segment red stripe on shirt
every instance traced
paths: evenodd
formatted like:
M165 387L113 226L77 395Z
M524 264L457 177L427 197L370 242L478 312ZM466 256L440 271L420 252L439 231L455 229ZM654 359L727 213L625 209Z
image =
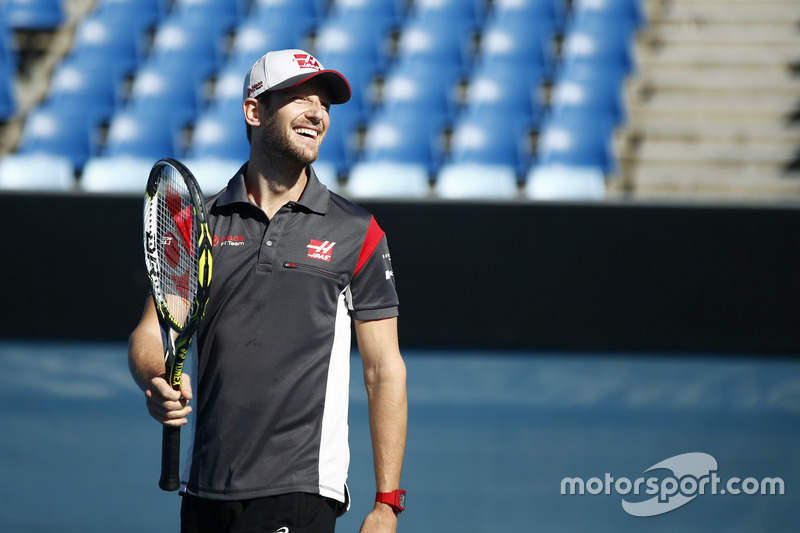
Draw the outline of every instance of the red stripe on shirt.
M384 232L378 225L374 217L372 217L370 223L366 236L363 243L354 274L355 277L364 266L373 253L384 236Z

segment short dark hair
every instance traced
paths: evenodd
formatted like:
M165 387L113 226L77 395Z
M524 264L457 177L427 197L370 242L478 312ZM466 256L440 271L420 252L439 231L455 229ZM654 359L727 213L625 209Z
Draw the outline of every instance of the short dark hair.
M265 91L254 98L260 103L258 104L262 105L269 106L270 102L269 102L271 95L271 91ZM251 142L252 132L252 126L246 123L246 134L248 142Z

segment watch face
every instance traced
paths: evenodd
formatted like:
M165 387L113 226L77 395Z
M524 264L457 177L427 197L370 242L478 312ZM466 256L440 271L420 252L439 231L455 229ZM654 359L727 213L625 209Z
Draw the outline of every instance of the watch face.
M406 496L405 492L401 492L399 495L399 506L403 508L405 508L406 500Z

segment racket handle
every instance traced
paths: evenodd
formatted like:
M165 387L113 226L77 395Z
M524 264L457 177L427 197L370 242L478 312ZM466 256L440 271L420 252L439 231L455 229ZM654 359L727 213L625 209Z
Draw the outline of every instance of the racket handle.
M159 487L165 491L177 491L180 487L179 465L180 461L180 427L163 426L162 439L162 452L161 475L159 482Z

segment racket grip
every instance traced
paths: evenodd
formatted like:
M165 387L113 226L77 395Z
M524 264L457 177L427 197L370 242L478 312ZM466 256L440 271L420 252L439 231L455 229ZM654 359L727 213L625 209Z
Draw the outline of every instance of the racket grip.
M180 461L180 427L163 426L162 439L162 453L161 474L159 482L159 487L165 491L177 491L180 487L179 465Z

